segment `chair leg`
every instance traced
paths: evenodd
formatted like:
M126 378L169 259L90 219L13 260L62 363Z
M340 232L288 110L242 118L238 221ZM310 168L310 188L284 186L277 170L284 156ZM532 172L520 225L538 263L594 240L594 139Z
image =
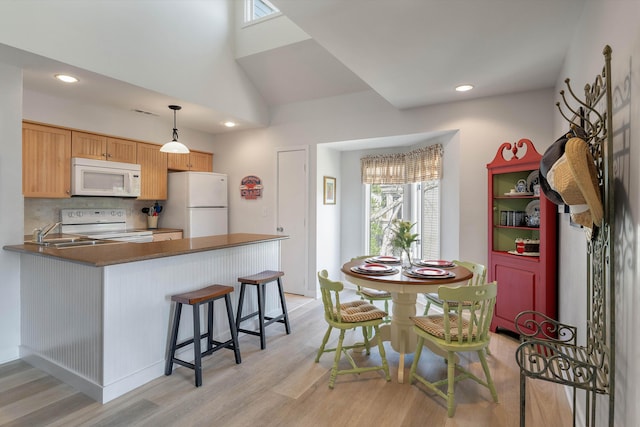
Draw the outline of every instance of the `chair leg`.
M483 368L485 375L488 387L489 388L494 401L494 402L498 403L498 396L490 372L486 359L485 355L483 350L478 350L477 353Z
M240 290L238 307L236 315L236 329L239 330L242 316L242 312L244 303L244 299L245 289L246 287L244 283L241 283L241 287Z
M200 387L202 384L202 376L201 359L202 355L201 348L201 341L199 308L200 304L193 304L193 327L194 333L193 337L194 355L195 384L196 387Z
M430 308L431 303L427 298L427 303L426 303L424 312L423 313L424 316L428 315L428 312Z
M233 313L231 301L229 294L225 294L225 302L230 331L233 344L233 347L236 364L241 364L241 356L239 347L238 336L235 322L233 317Z
M180 320L182 308L182 303L176 303L175 308L174 316L172 334L171 332L170 347L169 354L166 361L165 370L165 375L172 375L173 361L175 355L177 340L177 338Z
M290 324L286 305L286 301L285 297L282 283L280 279L281 278L277 278L277 283L279 295L282 311L284 318L285 329L287 334L290 334L291 332Z
M372 328L374 328L378 343L378 347L382 363L383 369L386 375L386 381L390 381L391 378L387 359L386 358L386 354L383 342L378 329L377 325Z
M455 352L448 352L447 357L448 384L447 393L447 399L448 417L453 417L455 410L455 398L454 394L455 378Z
M416 375L417 366L420 358L424 343L424 339L422 336L418 336L418 338L416 346L416 350L414 355L414 359L410 370L409 383L412 384L414 379Z
M342 348L345 331L344 329L341 329L337 345L333 364L330 376L329 388L333 390L338 371L338 367L342 352Z
M370 340L369 342L370 327L368 327L362 326L362 330L366 352L366 355L370 355Z
M266 347L265 324L265 313L264 315L265 307L264 284L259 284L261 285L257 285L258 297L258 306L259 326L260 340L261 348L263 351Z
M210 301L208 304L207 328L207 351L210 351L213 347L213 329L214 307L214 301Z
M318 363L321 356L324 352L324 350L329 338L333 327L329 326L324 336L323 340L319 349L316 357L315 362Z

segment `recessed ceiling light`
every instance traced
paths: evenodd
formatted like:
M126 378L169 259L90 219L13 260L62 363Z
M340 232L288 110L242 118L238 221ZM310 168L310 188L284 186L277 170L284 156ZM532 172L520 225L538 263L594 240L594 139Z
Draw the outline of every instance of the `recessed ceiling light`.
M66 83L74 83L79 81L76 77L68 75L62 74L56 74L55 77L56 78Z
M459 92L463 92L471 90L475 86L468 84L464 84L456 87L455 90Z
M236 123L231 121L226 121L223 123L225 127L231 128L236 126Z

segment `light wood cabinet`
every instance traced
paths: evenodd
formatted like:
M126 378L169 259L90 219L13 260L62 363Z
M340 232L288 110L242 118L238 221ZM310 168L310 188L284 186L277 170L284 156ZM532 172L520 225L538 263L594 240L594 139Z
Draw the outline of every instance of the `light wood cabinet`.
M183 233L180 231L176 232L153 233L153 242L160 241L175 240L184 238L183 237Z
M53 198L70 198L71 131L65 129L23 122L22 131L22 185L24 197Z
M160 151L160 145L137 142L137 161L141 166L141 193L138 199L143 200L167 200L167 154Z
M168 153L168 169L171 170L188 171L213 172L213 154L199 151L191 151L187 154Z
M93 159L131 163L137 163L137 143L133 141L77 131L72 131L72 157L79 157Z

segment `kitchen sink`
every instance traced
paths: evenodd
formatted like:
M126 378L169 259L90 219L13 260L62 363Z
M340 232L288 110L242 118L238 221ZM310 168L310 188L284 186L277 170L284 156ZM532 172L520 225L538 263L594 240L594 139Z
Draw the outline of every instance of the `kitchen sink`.
M91 239L83 237L70 237L68 238L57 238L47 239L42 242L28 241L24 242L27 244L33 244L45 247L56 248L67 248L87 246L92 246L108 244L121 243L117 241L103 240Z

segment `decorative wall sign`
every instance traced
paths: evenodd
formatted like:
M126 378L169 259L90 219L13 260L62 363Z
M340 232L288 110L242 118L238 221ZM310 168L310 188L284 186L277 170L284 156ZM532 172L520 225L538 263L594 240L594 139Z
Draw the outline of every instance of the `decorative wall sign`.
M261 179L257 176L249 175L242 178L240 187L241 197L249 200L256 199L262 196L262 191L263 187L261 183Z
M323 204L336 204L336 178L332 177L324 176L323 183L324 183L323 188L324 188L323 193Z

